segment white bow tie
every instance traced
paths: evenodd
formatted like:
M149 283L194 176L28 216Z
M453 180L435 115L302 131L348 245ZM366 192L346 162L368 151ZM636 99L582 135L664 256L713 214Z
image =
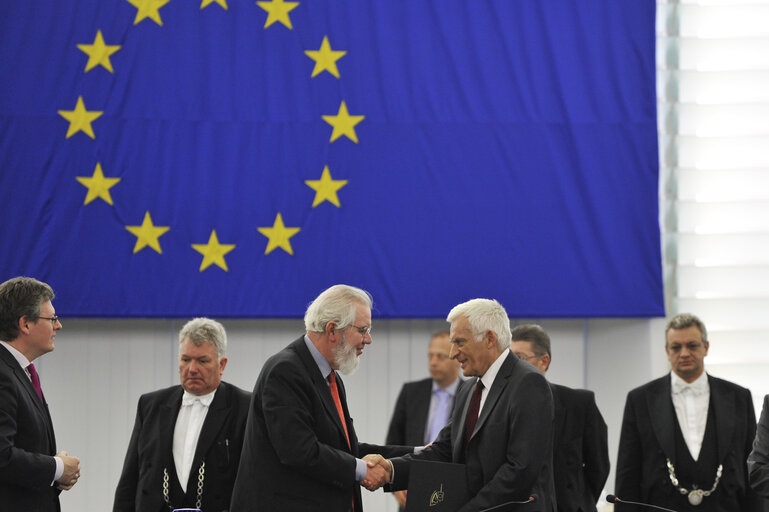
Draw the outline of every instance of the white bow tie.
M673 384L673 392L677 394L682 393L687 389L691 391L695 395L701 395L705 393L708 389L707 384L707 380L701 379L696 382L692 384L690 384L680 381L675 381Z
M197 396L186 392L184 392L182 399L182 406L191 406L198 402L205 407L209 407L213 399L212 395Z

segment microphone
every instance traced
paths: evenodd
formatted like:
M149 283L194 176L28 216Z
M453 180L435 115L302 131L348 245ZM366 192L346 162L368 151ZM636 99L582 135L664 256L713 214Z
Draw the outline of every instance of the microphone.
M614 504L619 503L629 504L652 508L660 510L667 512L677 512L675 510L658 506L656 505L639 502L629 501L623 500L616 496L617 495L609 494L606 497L607 502Z
M518 504L524 504L533 503L538 500L538 494L532 494L525 500L516 500L510 501L497 505L488 508L482 509L478 512L488 512L496 510L509 505Z

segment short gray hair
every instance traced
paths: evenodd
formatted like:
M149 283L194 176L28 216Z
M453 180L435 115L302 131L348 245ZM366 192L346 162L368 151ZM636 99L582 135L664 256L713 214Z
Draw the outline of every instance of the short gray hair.
M665 342L667 346L667 334L672 329L677 329L675 330L690 328L688 327L696 326L700 332L703 342L708 342L708 336L706 328L703 322L696 316L690 313L682 313L675 316L668 321L665 331Z
M534 354L539 357L546 354L551 357L551 342L548 334L540 325L534 324L522 324L512 329L511 336L512 341L526 341L531 343Z
M304 317L306 332L323 332L327 324L332 321L336 323L338 329L342 329L353 323L355 316L355 309L357 304L361 304L371 309L373 305L372 297L368 292L359 288L347 285L339 284L326 289L315 299L309 304Z
M499 350L502 351L510 347L511 339L510 321L505 309L500 303L492 299L485 299L477 298L455 306L449 313L446 320L451 323L458 317L462 316L467 317L477 342L481 341L483 334L487 331L493 331L496 335L498 340L497 345Z
M226 332L222 324L212 319L203 317L199 317L188 321L182 328L179 333L179 345L187 338L196 346L200 346L204 343L209 343L213 345L220 360L226 356L227 342L227 337Z

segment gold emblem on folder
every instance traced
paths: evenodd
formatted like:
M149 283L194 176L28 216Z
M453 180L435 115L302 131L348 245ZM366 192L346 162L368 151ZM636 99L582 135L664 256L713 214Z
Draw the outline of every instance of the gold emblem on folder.
M442 483L439 490L435 490L431 495L429 504L431 507L439 504L444 501L444 493Z

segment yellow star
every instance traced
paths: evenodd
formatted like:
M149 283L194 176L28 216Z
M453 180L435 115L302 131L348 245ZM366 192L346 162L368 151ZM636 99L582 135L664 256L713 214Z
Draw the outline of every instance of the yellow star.
M90 123L102 115L104 111L87 111L83 101L82 96L79 96L74 110L70 111L60 110L57 112L63 117L70 122L66 137L67 139L81 130L94 140L96 138Z
M150 18L151 19L161 26L163 25L162 20L159 13L159 9L171 1L169 0L126 0L132 5L137 8L137 13L134 21L134 25L138 24L141 21L146 18Z
M340 78L339 72L337 67L336 62L348 52L344 51L335 51L331 49L327 36L324 36L321 46L318 51L310 50L306 50L305 54L316 62L312 73L311 78L319 74L325 70L337 78Z
M340 208L340 203L336 192L347 184L349 180L333 180L330 174L329 167L325 165L320 180L306 180L305 183L311 188L316 191L315 197L312 206L313 208L327 200L336 206Z
M269 240L265 252L265 256L279 247L292 256L293 252L289 239L299 232L301 228L295 227L285 227L280 211L278 212L273 227L258 227L257 230Z
M86 205L98 198L102 199L110 205L114 205L110 194L109 189L121 181L121 178L105 178L102 169L101 164L97 162L94 173L91 177L76 177L77 181L84 185L88 190L84 203Z
M353 116L349 115L345 102L343 100L340 105L337 116L325 115L321 117L334 128L330 140L331 143L343 135L344 135L354 142L358 144L358 139L355 132L354 127L363 120L366 116Z
M148 210L145 214L143 222L141 226L124 226L127 230L138 237L133 252L134 254L148 245L157 252L162 254L162 250L160 246L158 238L169 231L170 227L166 226L154 226Z
M256 1L257 5L267 12L268 16L264 26L265 29L274 23L278 21L291 30L293 28L288 13L299 5L299 2L286 2L283 0L272 0L270 1Z
M227 5L226 0L202 0L202 2L200 8L201 10L214 2L218 4L226 10L228 10L228 6ZM226 267L225 270L227 270Z
M215 264L224 270L229 271L223 256L235 248L235 244L220 244L217 237L215 230L212 230L208 244L191 244L192 248L204 255L199 271L201 272L207 268L212 264Z
M78 44L77 47L89 56L85 69L85 73L98 65L102 66L110 72L114 71L109 57L121 49L121 45L107 45L105 44L101 30L98 30L95 38L93 44Z

